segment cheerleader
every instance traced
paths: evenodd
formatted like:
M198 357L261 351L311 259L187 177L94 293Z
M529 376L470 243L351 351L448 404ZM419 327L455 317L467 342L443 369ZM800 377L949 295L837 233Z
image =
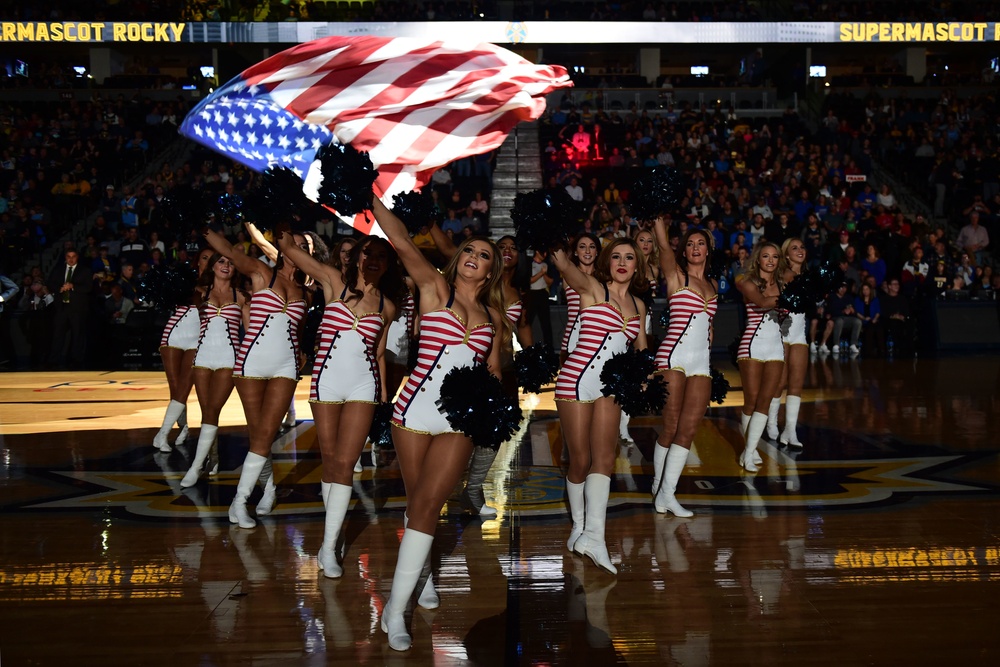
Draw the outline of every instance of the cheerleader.
M746 269L737 282L737 287L744 297L747 318L746 327L740 342L737 355L744 397L741 426L745 439L745 447L739 458L740 465L748 472L757 472L760 460L756 458L758 442L765 430L770 402L779 385L784 365L784 349L782 343L782 317L776 307L782 284L778 269L781 252L776 244L762 240L755 247Z
M528 347L532 345L532 333L531 326L527 324L521 299L522 290L515 286L515 276L518 268L519 254L513 237L508 235L500 238L496 243L503 259L503 277L502 281L504 314L516 334L516 338L521 347ZM460 497L460 501L465 509L485 519L495 519L498 515L497 510L486 504L483 489L483 485L499 450L485 447L475 447L470 463L467 483ZM436 223L431 228L431 234L439 251L450 258L455 255L456 247ZM501 349L501 367L507 369L512 361L514 349L514 337L508 339L505 335ZM517 393L516 380L512 392Z
M198 345L200 326L198 309L193 305L180 305L174 311L169 319L162 335L159 349L169 389L170 401L165 412L161 427L153 439L153 446L163 452L171 452L171 446L167 438L175 422L182 428L174 444L181 444L186 440L188 432L186 417L186 404L193 385L193 362ZM209 261L213 253L210 249L204 249L198 254L197 271L199 278L204 274Z
M781 382L774 397L771 401L768 415L767 430L768 438L793 447L803 447L797 436L796 431L802 391L808 366L808 343L806 335L807 318L805 313L789 313L786 327L782 327L782 340L784 347L785 364ZM789 284L802 270L807 255L805 246L800 239L794 237L786 240L782 245L778 271L785 285ZM779 435L778 429L778 416L782 392L787 388L785 406L785 426Z
M416 303L413 294L415 287L409 277L404 275L404 282L406 289L398 306L398 317L389 323L386 330L387 394L391 400L396 392L409 372L411 348L415 341L417 328Z
M216 441L220 414L233 389L233 372L240 343L239 332L247 302L245 296L235 286L240 280L231 260L218 253L213 253L196 289L196 298L199 302L200 334L193 369L194 383L202 415L196 451L190 467L180 483L181 488L188 488L197 483L206 460ZM214 464L209 464L210 469L217 468L217 453Z
M352 496L355 465L364 447L378 402L388 402L385 355L386 341L384 333L387 322L393 321L405 290L395 251L383 238L371 237L361 240L353 246L341 270L319 262L294 245L291 235L282 234L278 240L281 253L318 283L327 299L318 335L319 344L312 372L310 398L322 459L322 494L325 510L325 533L318 557L318 566L326 578L338 578L344 573L337 559L336 545Z
M689 229L679 243L679 257L670 246L667 226L662 218L657 218L654 227L658 241L660 266L667 285L669 317L666 334L656 354L655 363L658 372L662 373L669 386L667 401L663 411L663 428L654 448L654 477L653 481L654 509L659 513L669 512L679 517L691 517L693 513L681 506L675 497L675 491L699 425L709 405L711 396L710 350L713 332L712 325L718 306L717 284L706 274L713 249L713 237L703 229Z
M210 229L206 234L207 240L215 250L232 261L237 270L250 278L253 291L250 305L249 322L237 356L233 374L234 383L243 405L249 433L250 446L243 465L235 496L229 509L229 521L243 528L252 528L257 524L247 509L247 501L259 479L264 483L264 493L257 507L257 516L269 514L274 505L276 493L270 456L271 446L293 395L299 378L298 371L302 362L298 345L299 327L304 318L307 308L301 276L293 262L279 254L274 269L262 261L237 252L225 238ZM304 235L294 234L294 242L307 252L309 247Z
M454 430L436 404L442 382L450 369L486 363L493 376L500 377L500 349L493 343L497 328L505 328L501 254L494 243L479 236L464 240L442 273L433 267L409 237L401 221L375 197L373 208L376 219L396 250L419 292L418 311L421 315L418 360L394 407L392 433L407 495L406 520L390 594L381 619L381 627L388 635L390 648L406 651L412 643L403 618L406 607L428 560L440 510L467 467L473 448L470 438ZM438 603L436 593L425 592L419 597L435 607Z
M653 231L644 229L638 232L635 237L636 242L646 261L646 277L649 287L648 296L655 299L659 294L659 288L662 272L660 266L659 256L661 251L656 242ZM647 321L647 335L651 334L651 326Z
M564 291L567 304L567 317L560 348L560 363L564 362L569 353L576 343L578 336L577 323L580 307L580 295L564 280ZM594 275L594 265L597 259L601 245L597 237L589 233L583 233L576 238L571 246L572 250L570 260L584 275Z
M621 409L612 397L603 397L600 376L605 362L617 353L624 352L631 343L639 350L646 349L646 336L642 323L645 316L645 305L634 297L648 288L643 255L632 239L616 239L602 250L595 264L593 276L586 274L560 250L554 251L552 257L564 280L580 297L578 342L570 350L557 378L555 397L558 412L569 451L569 464L566 485L573 528L566 546L575 553L589 557L600 567L613 574L618 573L609 556L605 541L605 523L610 484L617 447Z

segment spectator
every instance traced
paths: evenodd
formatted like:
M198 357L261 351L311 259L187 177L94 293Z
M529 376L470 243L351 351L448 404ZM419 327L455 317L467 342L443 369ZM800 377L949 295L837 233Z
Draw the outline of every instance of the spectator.
M968 252L963 252L958 265L955 270L955 277L960 278L962 282L961 289L967 289L974 283L975 269L971 262L970 255Z
M913 249L911 258L903 265L901 278L904 291L907 295L912 295L916 290L920 289L927 277L929 272L929 266L923 259L924 253L923 248L917 245Z
M879 299L876 292L869 283L865 282L861 285L859 294L854 300L854 310L858 319L862 324L862 332L864 336L864 347L868 350L874 350L874 356L881 356L884 352L884 333L880 321L881 312Z
M760 214L765 221L773 220L774 215L770 207L766 202L763 195L757 197L756 203L753 207L751 213L754 215ZM781 241L776 241L772 239L768 239L777 243L780 247Z
M973 211L968 215L969 223L962 228L958 236L957 244L960 249L968 253L976 266L982 265L983 261L983 252L989 244L989 236L987 230L980 225L980 215L979 211Z
M457 217L455 209L449 209L446 214L446 218L440 224L442 231L449 235L452 239L457 241L464 225L463 226L462 220Z
M140 302L137 295L137 283L135 275L135 269L133 264L127 262L121 265L120 276L116 283L122 288L124 297L130 300L137 306Z
M851 293L851 284L845 281L838 288L835 294L828 299L828 311L833 319L834 325L831 341L833 355L838 357L839 351L838 346L845 328L849 336L850 345L849 352L852 357L860 353L857 345L862 329L862 321L857 315L854 305L854 299Z
M866 246L866 256L861 263L861 268L875 279L876 287L881 287L887 275L887 269L885 261L881 258L880 254L875 244L871 243Z
M0 273L0 315L4 312L6 304L15 297L19 291L18 285L4 275Z
M477 216L485 223L488 219L489 204L483 197L483 193L480 191L476 191L473 200L468 204L475 212Z
M137 266L148 259L149 255L149 249L145 242L139 238L137 227L126 227L125 237L120 247L118 256L124 265L126 263Z
M526 325L531 326L537 316L542 331L544 343L553 349L553 337L550 318L549 286L553 283L548 271L548 265L545 261L545 252L536 249L532 259L530 283L526 307Z
M104 303L104 313L107 320L116 324L125 324L129 313L133 310L134 306L133 302L125 297L122 288L120 284L115 283L111 287L110 293Z
M910 315L911 311L909 299L900 293L901 284L899 279L891 276L886 282L886 292L880 299L880 307L885 326L887 351L902 357L912 356L915 331Z
M818 218L815 212L810 212L807 216L807 223L801 234L801 238L807 252L807 264L810 266L818 266L822 258L822 251L826 244L827 239L826 230L820 227Z
M574 201L581 202L583 201L583 190L579 183L578 178L574 176L570 178L569 183L565 186L565 190Z
M765 228L765 235L767 240L780 246L786 239L794 237L801 237L801 226L792 222L787 214L783 213L779 213L776 219L772 220Z
M129 185L124 188L123 194L119 202L120 208L120 221L122 225L128 228L137 228L139 223L137 210L138 204L138 200Z
M334 220L329 215L321 215L317 220L315 230L318 236L320 236L328 245L332 240L335 234L336 226Z
M892 210L896 208L896 201L894 196L892 193L888 184L883 184L881 187L879 192L876 197L877 204L882 206L888 210Z
M83 368L86 358L86 327L90 295L92 288L92 273L85 267L80 265L78 252L69 249L64 256L64 260L55 267L49 277L48 288L54 294L59 295L55 302L55 315L52 327L53 335L53 344L50 360L57 368L66 367L67 359L72 367Z

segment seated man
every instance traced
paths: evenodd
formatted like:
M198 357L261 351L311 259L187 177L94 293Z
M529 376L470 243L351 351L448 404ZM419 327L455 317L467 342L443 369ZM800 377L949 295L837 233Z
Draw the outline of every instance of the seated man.
M835 357L839 354L839 346L842 332L846 327L850 342L849 352L852 357L857 355L860 351L857 345L862 328L862 321L857 317L853 302L854 296L851 290L849 282L843 282L838 288L836 294L830 297L828 301L828 310L834 322L834 327L831 339L832 351Z
M909 298L900 293L900 279L891 276L886 282L886 293L880 296L881 310L886 331L886 338L889 351L898 356L912 356L915 331L914 323L911 317L911 306Z

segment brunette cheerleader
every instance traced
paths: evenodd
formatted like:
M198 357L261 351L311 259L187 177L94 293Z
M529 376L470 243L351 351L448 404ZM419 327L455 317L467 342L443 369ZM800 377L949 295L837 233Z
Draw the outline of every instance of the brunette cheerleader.
M580 295L579 328L578 342L570 350L557 378L555 400L569 452L569 465L566 486L573 526L567 545L575 553L589 557L600 567L613 574L618 573L608 553L605 541L605 523L610 484L617 447L621 409L614 399L603 395L600 375L606 361L632 344L639 350L646 349L646 337L643 325L645 305L634 297L647 289L644 257L632 239L617 239L602 250L595 265L593 275L586 274L559 249L551 255L566 284Z
M250 447L244 462L235 497L229 509L229 520L243 528L253 528L257 523L247 510L247 501L259 479L264 485L264 494L257 506L258 517L270 513L275 503L276 493L270 454L272 444L295 390L302 361L298 345L299 329L307 309L302 278L293 262L280 254L274 267L236 251L224 236L209 230L206 238L216 251L230 259L239 271L250 278L253 290L250 307L249 323L238 354L233 374L235 386L243 405L249 433ZM293 234L294 243L307 253L310 246L303 234Z
M784 346L785 364L781 382L775 395L770 404L767 427L768 438L793 447L803 447L797 437L796 429L801 401L801 395L808 367L809 350L806 332L807 318L805 313L789 313L786 326L782 326L782 341ZM800 239L792 237L782 244L778 271L786 285L801 273L807 255L804 243ZM785 426L779 435L778 426L778 416L782 391L786 389L785 414Z
M712 324L718 307L716 283L706 273L713 249L711 235L704 230L691 229L682 237L677 256L670 245L668 228L662 218L657 218L654 228L658 240L660 266L667 285L669 316L666 334L655 357L657 371L663 373L670 389L663 412L663 428L654 449L654 477L653 482L654 508L657 513L670 512L679 517L690 517L693 513L680 505L674 494L700 422L704 416L711 399L710 351L713 333Z
M745 440L745 447L739 458L740 465L748 472L757 472L760 461L755 458L758 443L765 430L770 402L779 385L784 365L784 352L781 327L784 317L776 307L782 284L778 269L781 253L776 244L761 240L755 247L746 269L737 282L737 287L744 297L747 319L746 325L737 353L744 398L741 425Z
M407 495L406 520L389 599L382 614L381 627L388 635L390 648L407 651L411 643L403 615L429 558L439 512L467 467L474 446L466 435L454 431L436 403L442 382L450 369L485 363L494 375L500 378L500 349L494 342L496 329L505 327L501 253L493 242L476 236L463 241L442 273L435 269L413 242L401 221L376 198L372 206L376 219L399 254L403 264L419 290L418 310L421 316L418 362L400 393L393 414L393 437ZM432 607L437 605L437 595L426 596Z
M202 415L196 451L190 467L180 483L181 488L188 488L197 483L206 461L216 442L220 414L233 389L233 372L240 343L239 332L247 304L245 296L236 288L239 278L231 260L218 253L213 253L196 289L200 319L200 335L193 369L194 383ZM209 467L209 473L217 470L218 458L216 453Z
M322 496L326 513L324 539L318 555L318 566L326 578L338 578L344 572L337 558L336 545L352 495L354 467L364 447L377 403L389 401L386 374L384 331L387 323L395 319L397 306L406 292L395 252L385 239L370 236L355 243L341 269L320 263L295 245L291 236L283 234L278 240L282 253L318 283L327 299L318 335L319 344L312 373L310 400L322 457Z
M578 319L580 308L580 296L564 279L563 284L567 306L566 323L561 341L560 354L560 361L564 362L569 353L576 343L578 336ZM596 235L585 233L578 236L571 246L570 261L583 273L587 275L593 275L595 263L598 257L601 245Z
M193 362L198 345L200 326L198 308L192 303L176 307L169 319L162 335L159 349L170 393L170 401L166 409L161 427L153 439L153 446L163 452L171 452L171 446L168 440L168 436L175 423L182 427L174 444L181 444L186 440L188 432L186 416L186 403L193 385ZM204 274L212 253L211 249L204 249L198 254L197 271L199 278Z

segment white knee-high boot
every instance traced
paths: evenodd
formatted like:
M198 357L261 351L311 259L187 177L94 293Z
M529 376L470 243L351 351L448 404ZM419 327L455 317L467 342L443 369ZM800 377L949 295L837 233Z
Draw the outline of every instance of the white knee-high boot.
M338 578L342 576L343 570L337 559L336 544L352 497L353 487L334 483L321 482L322 494L325 510L325 522L323 542L317 557L318 566L326 578Z
M260 481L263 486L263 494L257 506L257 516L263 516L270 514L276 503L276 485L274 480L273 463L270 454L267 458L260 476Z
M181 416L186 407L183 403L171 399L166 409L162 424L160 429L153 439L153 446L163 452L171 452L171 446L167 439L171 429Z
M410 648L412 641L406 629L404 615L408 603L419 580L423 566L429 556L434 536L406 528L401 542L389 598L384 609L380 624L383 631L387 633L390 647L398 651L404 651Z
M688 450L677 444L672 444L668 451L660 488L654 500L654 508L656 512L661 513L669 512L678 517L685 518L693 516L693 512L684 508L676 499L675 495L676 487L688 457Z
M248 452L243 465L235 496L229 509L229 519L231 523L238 524L242 528L253 528L256 524L255 520L248 513L246 503L255 486L268 459L252 452Z
M429 551L426 560L421 569L420 577L424 579L424 584L418 596L418 606L430 610L440 607L440 599L435 587L433 576L433 572L430 560L431 556ZM404 530L408 525L408 517L404 511Z
M571 483L567 477L566 484L567 499L572 520L572 527L570 535L567 541L567 547L570 551L574 551L574 546L579 537L583 534L585 526L585 512L586 510L584 488L586 483Z
M187 417L187 408L185 404L185 408L179 417L178 416L177 424L180 429L179 433L173 444L175 445L180 445L186 442L189 432Z
M661 445L657 442L654 447L653 456L653 468L654 472L651 493L654 497L659 490L662 472L669 448Z
M464 507L484 519L492 519L497 517L498 513L496 509L486 504L482 486L497 455L497 451L491 448L475 447L470 462L467 484L461 496L461 502Z
M187 488L196 484L201 475L205 461L208 456L213 444L218 429L218 425L202 424L199 431L199 436L195 454L189 469L180 483L181 488Z
M745 440L747 434L747 430L751 417L741 412L741 429L740 436ZM759 466L763 463L763 461L758 451L755 448L752 455L752 461L754 465Z
M786 399L786 412L785 425L780 437L779 442L793 447L803 447L802 443L798 440L796 431L798 418L801 402L801 397L789 395Z
M610 488L610 477L600 474L592 473L586 477L584 491L586 508L585 515L585 528L583 533L577 540L573 549L575 553L589 557L594 563L611 574L617 574L617 570L611 561L606 547L605 532L606 514Z
M745 444L745 448L740 457L740 465L748 472L758 472L758 464L755 463L753 455L756 451L756 448L766 426L767 416L765 413L755 412L750 419L747 429Z
M767 436L769 440L777 440L779 434L778 421L778 417L781 401L780 397L778 398L772 398L769 407L767 424L766 429Z
M623 411L621 415L619 427L619 438L628 443L635 443L631 436L628 428L630 419L629 415Z

